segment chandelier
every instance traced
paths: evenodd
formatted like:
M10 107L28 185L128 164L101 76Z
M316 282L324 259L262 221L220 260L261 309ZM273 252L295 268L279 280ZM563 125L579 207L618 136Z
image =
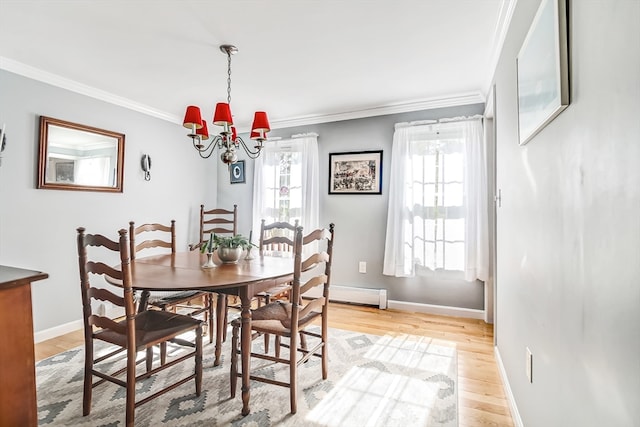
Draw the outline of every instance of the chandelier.
M255 112L250 134L250 139L255 141L255 145L252 150L237 133L233 120L230 107L231 99L231 55L238 51L237 47L225 44L220 46L220 50L227 55L228 62L227 73L227 103L217 103L213 118L213 125L221 126L222 130L207 143L210 137L208 133L207 124L201 117L200 107L194 106L187 106L183 126L191 130L187 136L191 138L194 147L202 158L209 158L218 147L221 151L221 160L226 164L234 163L238 160L237 151L239 147L243 148L249 158L254 159L260 155L263 143L266 139L266 133L271 130L266 112L262 111Z

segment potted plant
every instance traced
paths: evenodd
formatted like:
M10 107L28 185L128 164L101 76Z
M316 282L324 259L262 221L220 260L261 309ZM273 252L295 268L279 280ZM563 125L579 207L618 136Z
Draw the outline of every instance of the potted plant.
M247 238L239 234L232 236L224 237L211 233L208 241L201 246L201 253L213 253L217 248L218 256L223 263L233 263L237 262L245 249L249 250L252 247L257 247Z

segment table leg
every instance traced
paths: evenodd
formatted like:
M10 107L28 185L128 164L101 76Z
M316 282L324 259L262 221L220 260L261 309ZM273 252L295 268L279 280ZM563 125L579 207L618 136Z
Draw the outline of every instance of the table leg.
M251 340L251 312L250 308L251 302L248 286L240 287L241 311L241 350L242 382L242 398L243 402L242 415L248 415L250 412L249 404L250 394L250 374Z
M226 294L219 293L217 294L216 309L216 332L215 357L214 366L220 365L221 361L221 351L224 332L227 326L226 324L227 296Z
M150 297L150 292L147 290L143 290L145 291L142 291L140 299L138 305L138 313L141 313L147 310L149 295Z

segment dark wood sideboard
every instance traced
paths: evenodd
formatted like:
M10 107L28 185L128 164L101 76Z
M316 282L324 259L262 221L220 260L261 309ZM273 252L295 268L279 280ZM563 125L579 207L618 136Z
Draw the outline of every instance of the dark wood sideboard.
M0 426L38 426L35 373L34 337L32 314L31 291L31 283L38 280L46 279L48 274L36 271L0 265Z

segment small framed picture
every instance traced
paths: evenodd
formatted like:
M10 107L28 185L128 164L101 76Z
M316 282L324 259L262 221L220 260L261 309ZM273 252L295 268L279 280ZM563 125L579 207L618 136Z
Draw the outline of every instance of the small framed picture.
M230 183L233 184L241 183L245 183L245 160L239 160L235 163L230 164Z
M382 150L376 151L366 151L356 152L334 153L329 153L329 194L381 194L382 186Z

